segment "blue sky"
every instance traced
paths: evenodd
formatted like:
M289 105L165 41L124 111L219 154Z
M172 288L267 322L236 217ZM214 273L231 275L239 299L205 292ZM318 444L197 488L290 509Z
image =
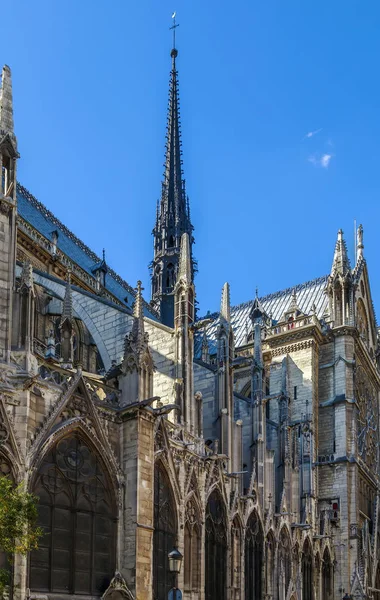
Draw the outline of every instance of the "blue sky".
M201 313L218 308L223 281L230 281L233 304L253 298L256 285L262 295L326 274L330 270L337 230L342 226L353 259L354 219L364 224L365 255L368 261L375 307L380 315L380 284L378 274L378 230L380 219L379 145L380 135L380 87L378 71L380 52L380 4L375 1L242 0L238 3L194 0L161 1L91 0L16 0L1 5L0 62L12 66L16 130L20 147L19 180L99 255L104 245L108 262L132 285L141 277L147 298L150 292L147 266L152 257L152 231L163 168L171 40L169 29L172 11L177 10L181 110L185 174L195 228L195 253L199 266L196 284Z

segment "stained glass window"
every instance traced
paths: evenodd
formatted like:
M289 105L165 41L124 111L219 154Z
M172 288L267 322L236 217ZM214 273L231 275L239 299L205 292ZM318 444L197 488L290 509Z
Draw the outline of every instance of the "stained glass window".
M247 524L245 543L245 600L261 600L263 592L263 534L261 525L256 512L252 512Z
M322 590L323 594L322 595L324 600L332 600L333 596L333 568L331 559L329 551L326 549L323 555L322 574Z
M77 435L72 435L59 441L44 458L40 466L33 491L39 498L38 515L38 525L44 529L44 537L40 540L38 550L31 552L30 571L30 588L34 591L73 594L93 594L98 595L105 591L115 571L116 531L116 505L112 491L112 485L96 452Z
M153 594L154 600L167 600L169 590L173 586L174 582L173 577L169 570L168 554L176 546L176 535L177 531L176 522L176 513L172 490L170 483L165 471L161 465L155 465L154 488L154 537L153 542L154 546L153 555Z
M200 579L200 567L199 563L201 554L201 541L199 517L195 502L190 500L187 504L186 511L186 518L184 542L185 546L184 559L184 586L186 591L196 591L199 589Z
M312 583L313 579L312 558L312 554L310 545L308 541L306 541L304 547L302 557L302 576L303 594L302 596L303 600L312 600Z
M210 496L207 505L206 513L205 552L205 600L226 600L226 553L227 547L225 517L225 512L223 502L220 493L214 490Z

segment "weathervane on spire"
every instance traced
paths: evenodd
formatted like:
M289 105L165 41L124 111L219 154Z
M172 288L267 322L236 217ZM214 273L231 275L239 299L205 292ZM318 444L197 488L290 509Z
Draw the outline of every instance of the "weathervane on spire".
M176 11L174 11L172 15L173 24L170 28L173 32L173 50L177 49L176 48L176 28L180 25L176 23Z

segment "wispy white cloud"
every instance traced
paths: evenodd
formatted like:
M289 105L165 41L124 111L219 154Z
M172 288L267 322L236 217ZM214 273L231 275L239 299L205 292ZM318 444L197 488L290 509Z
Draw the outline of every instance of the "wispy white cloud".
M312 131L308 132L304 137L303 139L307 139L311 138L321 132L323 128L319 128L319 129Z
M328 154L326 153L321 156L315 155L313 155L308 158L308 161L317 167L321 167L325 169L327 169L333 156L332 154Z
M320 160L320 163L323 168L328 168L329 165L332 157L332 155L327 153L323 155Z

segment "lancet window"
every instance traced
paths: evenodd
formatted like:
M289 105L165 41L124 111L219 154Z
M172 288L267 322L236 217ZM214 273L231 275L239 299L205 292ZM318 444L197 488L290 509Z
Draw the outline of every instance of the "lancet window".
M219 491L214 490L210 496L207 504L206 515L205 548L205 600L226 600L226 555L227 547L225 515L225 511L223 501Z
M333 600L333 568L331 559L330 554L327 547L323 555L322 574L322 596L324 600Z
M239 521L235 518L232 525L231 532L231 580L232 600L240 600L241 596L240 592L242 583L241 580L241 554L242 532Z
M279 578L280 600L282 600L281 595L282 590L285 598L286 596L291 578L291 542L289 534L285 526L280 531L280 537L278 549L278 560Z
M173 587L173 580L169 570L168 553L175 547L176 543L177 528L176 523L176 512L172 489L167 474L161 464L156 464L154 474L154 516L153 555L153 596L154 600L167 600L169 590Z
M200 582L200 567L201 545L201 534L199 514L194 500L190 500L187 504L186 511L185 533L184 537L185 541L184 564L184 583L185 591L198 591Z
M375 587L377 591L373 593L373 599L376 600L380 600L380 561L378 561L376 573L375 586ZM379 541L378 544L380 541L380 539Z
M302 557L302 578L303 600L312 600L313 576L312 553L310 543L306 540L303 550Z
M111 483L99 456L79 435L74 434L59 440L42 461L32 491L39 497L38 514L38 524L43 530L45 534L39 543L39 548L31 553L30 568L30 587L33 591L48 593L100 595L107 588L115 570L116 534L116 505Z
M5 457L0 454L0 477L4 477L4 476L9 478L13 481L14 480L10 463ZM11 565L9 561L9 557L0 548L0 569L3 569L7 571L11 571ZM0 443L7 439L7 435L8 433L6 429L0 427Z
M261 600L263 592L263 531L257 513L254 511L251 515L247 524L245 542L245 600Z
M274 598L274 591L275 587L274 583L275 581L274 577L275 557L275 543L274 536L270 533L269 533L266 540L266 559L265 563L266 573L266 593L269 598Z

